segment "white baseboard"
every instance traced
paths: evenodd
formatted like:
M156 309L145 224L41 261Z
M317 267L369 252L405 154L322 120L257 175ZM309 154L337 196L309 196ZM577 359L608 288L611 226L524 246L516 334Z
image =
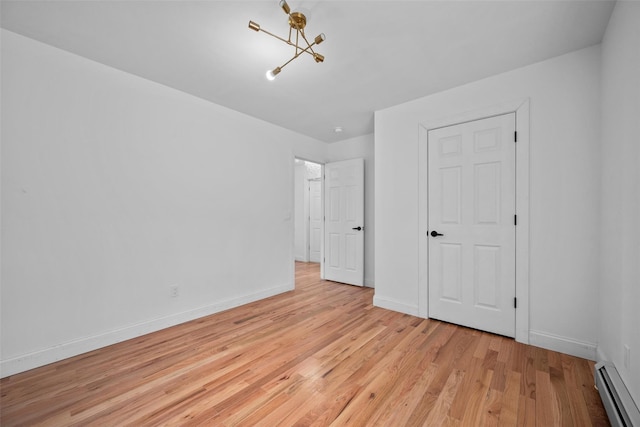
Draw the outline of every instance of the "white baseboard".
M419 311L417 305L411 305L395 300L375 295L374 294L373 305L378 307L411 315L418 316Z
M596 361L601 362L605 361L610 362L611 362L611 360L604 352L601 347L602 346L598 346L596 350L596 357L597 357Z
M529 331L529 344L539 347L575 356L594 361L596 360L597 345L594 343L580 341L544 332L536 331Z
M84 338L61 344L49 348L0 361L0 378L2 378L42 366L130 339L216 313L295 289L293 283L234 298L209 305L147 321L115 330L106 333Z

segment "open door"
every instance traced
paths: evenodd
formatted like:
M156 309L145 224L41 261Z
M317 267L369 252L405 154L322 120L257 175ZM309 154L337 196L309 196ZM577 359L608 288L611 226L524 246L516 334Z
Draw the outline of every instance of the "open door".
M363 286L364 278L364 159L355 159L325 164L325 232L324 279L359 286Z

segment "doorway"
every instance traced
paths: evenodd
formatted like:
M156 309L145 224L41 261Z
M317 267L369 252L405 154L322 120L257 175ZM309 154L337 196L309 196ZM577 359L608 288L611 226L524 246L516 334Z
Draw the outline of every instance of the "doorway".
M294 257L296 261L305 262L320 262L321 244L319 240L321 232L320 214L322 207L321 177L323 165L302 159L296 158L294 165ZM315 212L316 207L320 212ZM310 218L314 214L314 219Z
M442 128L512 113L514 114L516 133L511 136L516 140L515 167L515 212L517 223L515 227L515 291L515 299L512 301L515 307L515 330L513 335L518 342L529 344L529 190L530 186L529 167L530 141L529 137L530 103L529 98L522 100L517 100L433 120L422 122L419 127L419 224L418 228L419 238L419 279L418 312L421 317L431 318L430 307L429 282L431 270L428 260L432 240L442 239L438 234L446 234L440 229L431 229L429 222L429 137L429 132ZM488 251L481 254L488 260L492 259ZM431 231L436 231L436 237L430 235ZM481 173L488 172L490 168L485 168ZM450 144L448 148L452 148L456 144Z
M364 159L359 158L328 163L324 165L296 158L294 165L294 260L301 262L319 262L322 279L359 286L364 286Z
M515 130L515 113L501 115L435 129L428 131L428 234L428 272L429 317L511 337L515 335L515 155L516 151Z

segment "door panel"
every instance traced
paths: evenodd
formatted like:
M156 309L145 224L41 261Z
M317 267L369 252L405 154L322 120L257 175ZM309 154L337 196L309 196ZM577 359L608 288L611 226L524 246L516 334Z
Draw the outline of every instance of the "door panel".
M339 222L341 219L341 202L341 188L336 186L337 187L330 187L329 190L328 210L330 214L328 215L329 221L334 222ZM334 175L333 181L338 179L340 175Z
M513 304L515 293L515 227L513 219L515 212L515 114L498 116L428 131L428 231L443 234L436 236L428 235L428 277L429 317L509 336L515 336L515 311Z
M363 158L325 164L325 191L327 195L325 202L325 279L345 283L362 286L364 281L364 163Z
M476 305L488 308L499 308L499 296L497 292L500 288L499 284L500 278L500 268L501 248L495 246L475 245L474 262L475 270L474 274L475 286Z
M450 244L444 243L440 245L440 251L436 255L440 255L440 262L438 262L438 256L434 258L442 272L441 281L442 279L442 291L439 298L453 302L462 303L462 285L461 278L462 254L462 247L458 244Z
M309 246L310 261L317 263L321 261L321 246L322 208L322 197L321 182L319 181L309 181L310 189L310 193L309 204L310 202L309 215L310 219Z
M327 248L331 250L329 250L329 263L325 268L329 267L331 269L341 269L340 257L341 253L340 248L340 234L336 233L330 233Z
M500 184L501 180L500 173L500 163L487 163L474 165L474 205L474 224L498 225L500 222Z
M461 167L453 167L451 168L444 168L440 170L441 188L441 201L439 206L440 210L439 215L443 223L450 224L459 224L461 210L460 206L461 186ZM447 198L443 196L447 194Z

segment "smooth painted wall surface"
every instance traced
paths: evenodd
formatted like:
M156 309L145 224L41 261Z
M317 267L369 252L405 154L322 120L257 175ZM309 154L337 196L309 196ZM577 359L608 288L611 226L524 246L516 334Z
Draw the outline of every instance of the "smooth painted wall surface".
M374 196L375 192L374 139L374 135L370 134L363 136L349 139L338 142L332 143L328 145L328 157L330 162L358 158L364 158L364 195L365 199L364 204L364 247L364 285L370 287L375 287L375 227Z
M530 99L530 342L537 345L560 348L567 352L594 358L597 339L597 326L599 255L598 241L600 186L599 162L600 146L600 46L595 46L376 112L375 118L375 207L376 219L375 262L376 297L409 313L417 313L419 266L418 251L419 244L418 223L418 159L419 125L502 104Z
M327 151L325 144L194 97L15 34L2 29L2 196L1 369L4 376L293 288L293 156L324 162ZM169 297L172 285L179 286L179 297Z
M616 366L636 403L640 405L640 318L640 231L640 120L640 2L618 1L609 22L602 46L602 145L600 154L602 159L601 250L602 263L599 298L600 309L599 342L598 352L601 359L612 361ZM630 357L626 366L624 351L625 346L629 347Z

